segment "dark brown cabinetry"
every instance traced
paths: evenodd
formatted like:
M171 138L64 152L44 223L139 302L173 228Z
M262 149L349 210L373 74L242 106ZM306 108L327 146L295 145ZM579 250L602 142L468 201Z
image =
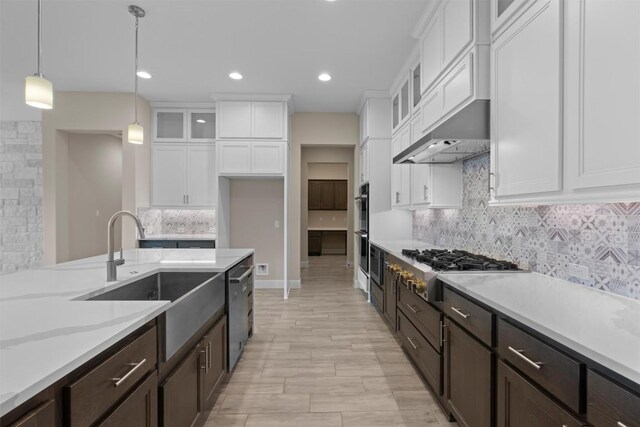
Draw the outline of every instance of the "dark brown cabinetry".
M499 360L497 371L497 427L519 427L524 426L555 427L559 426L570 427L580 427L586 425L555 403L533 385L503 362Z
M204 357L202 361L202 373L203 397L205 406L211 403L215 393L221 383L227 369L227 360L226 362L227 325L226 318L225 317L206 333L203 339L203 346L204 350L201 353Z
M632 393L624 388L589 369L587 377L587 418L590 423L597 427L604 426L609 426L618 427L622 426L631 427L640 427L640 396Z
M157 373L154 371L138 386L134 390L123 402L119 404L103 422L98 425L101 427L157 427Z
M308 180L308 210L347 210L348 202L348 181L344 180Z
M156 356L157 352L156 335L156 327L154 326L132 342L64 388L66 409L66 425L73 427L83 427L93 425L111 407L119 400L125 396L140 379L144 378L149 371L156 369Z
M385 269L384 288L384 307L383 316L393 331L397 331L396 319L397 311L397 281L395 276L390 272Z
M48 427L56 425L56 404L54 400L48 400L15 422L9 427Z
M308 256L333 255L347 255L347 231L333 230L328 230L324 231L318 230L310 230L308 233Z
M477 338L488 346L493 346L493 324L494 314L455 292L445 288L443 295L443 301L444 313Z
M576 413L582 413L580 390L582 364L552 347L542 342L519 328L500 318L498 325L498 349L500 356L547 391L555 396Z
M180 364L174 372L170 375L160 387L160 398L162 410L161 415L161 425L166 426L191 426L199 416L202 410L201 377L200 372L204 363L204 357L201 357L201 345L197 344Z
M322 253L322 231L308 231L308 256L320 256Z
M397 307L402 310L409 320L416 326L431 345L440 352L441 342L441 326L442 314L427 302L405 286L399 284L398 289L398 300Z
M491 351L453 322L447 318L444 359L445 371L445 397L455 418L461 426L470 427L490 427L492 423L491 409L492 405L492 355Z

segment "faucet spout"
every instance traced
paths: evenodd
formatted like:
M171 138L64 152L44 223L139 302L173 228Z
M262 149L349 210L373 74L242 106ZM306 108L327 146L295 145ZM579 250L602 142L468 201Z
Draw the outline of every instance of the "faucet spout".
M130 216L135 222L141 239L145 237L144 228L140 220L136 215L129 211L118 211L110 219L107 226L108 242L107 276L107 281L117 281L117 271L116 267L119 265L124 264L124 259L114 260L114 241L115 223L117 219L123 216Z

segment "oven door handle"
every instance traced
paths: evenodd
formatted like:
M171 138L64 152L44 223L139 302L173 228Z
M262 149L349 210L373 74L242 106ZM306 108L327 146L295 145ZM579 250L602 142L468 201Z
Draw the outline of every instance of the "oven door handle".
M355 200L358 201L367 200L368 198L369 197L365 194L363 195L362 195L355 197Z
M368 233L361 231L355 231L355 234L360 235L358 236L366 238L368 237Z

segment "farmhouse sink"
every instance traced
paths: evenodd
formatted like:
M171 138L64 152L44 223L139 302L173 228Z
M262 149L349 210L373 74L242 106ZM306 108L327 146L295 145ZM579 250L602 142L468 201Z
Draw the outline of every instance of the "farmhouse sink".
M87 301L133 301L162 300L171 301L171 305L159 318L160 325L159 332L165 336L160 341L161 352L160 356L163 361L169 360L201 327L217 313L224 309L226 284L224 273L187 273L166 272L155 274L92 297Z

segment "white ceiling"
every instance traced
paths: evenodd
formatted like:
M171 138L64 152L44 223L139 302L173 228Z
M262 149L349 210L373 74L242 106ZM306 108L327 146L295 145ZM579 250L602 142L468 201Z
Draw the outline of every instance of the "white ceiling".
M135 0L148 13L140 22L140 67L153 75L152 80L140 80L140 94L151 101L211 101L210 93L293 93L297 111L332 112L355 112L364 90L388 90L415 43L410 34L428 0L268 0ZM133 37L134 19L126 10L133 0L43 0L43 72L54 84L56 90L127 92L133 90ZM1 0L2 84L23 83L23 77L36 71L36 0ZM317 80L320 72L328 72L334 77L328 84ZM228 73L238 70L246 77L240 81L229 80Z

